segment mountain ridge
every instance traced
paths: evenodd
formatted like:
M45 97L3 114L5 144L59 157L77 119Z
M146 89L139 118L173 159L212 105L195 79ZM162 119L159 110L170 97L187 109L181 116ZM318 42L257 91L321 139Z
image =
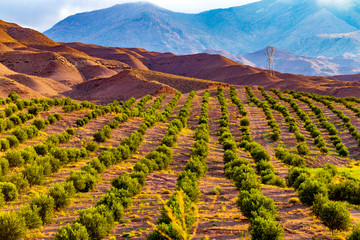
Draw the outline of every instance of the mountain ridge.
M268 45L272 45L277 48L287 50L299 55L314 57L319 56L335 57L340 56L355 48L357 52L352 52L360 57L360 41L347 41L347 47L339 44L326 34L341 34L337 36L345 43L347 37L343 34L360 30L360 26L357 22L360 18L360 7L357 6L347 10L337 9L333 7L321 6L312 0L294 1L265 0L241 6L210 10L195 14L180 13L171 11L146 2L118 4L109 8L74 15L68 17L56 24L50 29L43 33L58 42L72 42L77 41L105 46L140 47L153 51L162 52L172 52L178 54L187 54L203 52L207 49L220 49L235 54L245 54L257 51L264 48ZM299 39L295 36L303 36ZM315 22L317 27L313 28Z
M276 72L276 77L271 77L265 69L243 65L218 54L208 54L204 53L183 55L150 51L142 48L127 48L107 47L76 42L72 43L57 43L37 31L6 23L0 24L0 38L5 40L0 42L0 97L6 97L12 90L24 97L30 98L35 97L64 97L69 96L79 100L90 100L99 103L107 103L114 100L124 100L132 96L139 97L150 94L155 96L162 93L172 94L176 91L189 92L193 90L213 89L219 86L227 87L231 84L238 85L262 86L267 89L273 87L282 90L286 89L300 91L305 91L338 96L351 96L360 97L360 83L334 80L323 77L313 77Z

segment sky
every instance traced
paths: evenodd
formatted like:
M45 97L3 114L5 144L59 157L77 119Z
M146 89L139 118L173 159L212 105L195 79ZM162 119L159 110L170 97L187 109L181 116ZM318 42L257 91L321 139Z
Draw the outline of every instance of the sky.
M116 4L119 4L127 2L137 2L140 0L0 0L0 19L9 22L16 23L24 27L32 28L42 32L50 28L55 24L68 16L81 12L90 11L98 9L110 7ZM257 1L259 0L146 0L162 7L177 12L192 13L196 13L212 9L221 8L225 8L235 6L239 6Z

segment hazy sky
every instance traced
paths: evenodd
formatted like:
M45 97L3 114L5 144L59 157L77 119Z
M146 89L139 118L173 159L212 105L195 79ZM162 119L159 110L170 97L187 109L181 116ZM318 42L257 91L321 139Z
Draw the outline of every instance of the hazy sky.
M0 19L6 21L16 23L24 27L29 27L41 31L45 31L61 20L70 15L80 12L89 11L97 9L106 8L118 4L128 2L137 2L140 0L0 0ZM191 13L195 13L211 9L219 8L223 8L243 5L252 2L259 1L257 0L149 0L147 1L173 11Z

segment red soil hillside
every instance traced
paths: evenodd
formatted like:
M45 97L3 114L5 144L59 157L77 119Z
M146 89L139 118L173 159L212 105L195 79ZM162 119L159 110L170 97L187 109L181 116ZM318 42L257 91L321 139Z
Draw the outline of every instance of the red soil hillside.
M236 84L236 79L244 75L258 73L259 71L258 69L243 65L226 58L220 55L213 55L202 53L204 54L200 54L177 56L165 56L163 55L154 57L147 64L148 68L153 70L163 72L190 77L193 77L234 84Z
M120 48L106 47L95 45L79 43L64 43L65 45L78 50L86 53L91 56L106 59L117 60L125 63L134 68L147 70L148 69L143 63L140 59L144 58L143 57L135 52L126 49Z
M239 85L262 86L266 88L288 89L292 90L314 92L321 94L331 94L337 96L351 96L360 97L360 82L347 82L319 77L276 73L276 77L270 77L265 70L242 65L220 55L200 54L178 56L171 53L150 52L140 48L106 47L80 43L57 43L34 30L21 27L15 24L5 22L0 20L0 65L0 77L6 79L6 84L0 84L0 92L9 93L10 89L16 89L22 97L26 97L38 95L47 96L60 96L69 95L75 98L82 99L109 101L113 99L124 99L131 96L140 97L146 94L157 94L162 91L171 92L178 90L185 92L216 87L221 83ZM351 79L343 75L342 80ZM212 80L207 81L201 79Z
M166 85L155 81L150 81L144 78L135 71L131 70L124 70L118 74L109 78L98 79L82 83L78 85L71 91L66 94L66 95L76 99L85 100L99 101L104 103L108 102L112 102L114 100L125 100L131 97L139 98L147 94L156 95L163 93L172 94L176 93L177 90Z
M204 54L198 54L178 56L171 53L163 53L149 52L143 49L137 48L131 48L127 49L121 48L104 47L79 43L66 43L66 45L81 51L84 51L90 55L103 58L116 59L120 59L124 62L135 68L139 65L138 61L142 62L147 68L151 70L183 76L222 82L237 85L243 85L262 86L266 88L273 87L282 90L288 89L292 90L312 92L322 94L326 94L330 93L336 96L344 96L348 95L360 97L360 83L352 83L320 77L315 77L299 75L276 73L276 77L270 77L265 70L243 65L226 58L220 55ZM134 61L134 56L139 60ZM140 69L144 69L141 64ZM344 77L345 81L349 78ZM124 56L125 52L128 56Z
M336 80L347 81L358 81L359 83L360 79L360 74L354 74L350 75L339 75L330 77L330 79Z
M150 71L145 64L149 64L157 57L165 58L177 56L170 53L164 53L149 52L144 49L130 48L113 48L77 43L64 44L56 43L34 30L23 28L17 25L0 21L1 36L0 47L0 75L17 86L16 91L24 97L35 96L54 96L69 95L76 99L97 100L101 102L113 101L113 99L124 100L130 97L141 97L146 94L156 95L163 92L172 93L178 90L185 92L215 87L223 84L197 79ZM32 94L31 90L37 92Z
M14 83L19 91L27 96L33 96L52 97L59 96L59 92L60 93L71 90L71 88L55 81L49 78L45 78L18 73L13 71L9 69L5 65L0 64L0 79L7 79L8 81L12 80L12 82L16 82L16 84ZM1 82L0 85L0 90L9 86ZM5 88L3 92L7 92ZM8 95L9 93L5 93L3 94Z
M59 44L55 42L48 38L44 35L32 29L27 28L23 28L16 24L12 23L8 23L1 20L0 21L0 41L6 44L7 46L7 43L15 43L24 45L29 47L41 45L39 46L55 46Z
M98 79L85 82L76 86L73 90L66 93L66 95L77 99L84 100L86 99L95 101L98 100L101 102L110 102L114 100L125 100L131 97L139 98L147 94L150 94L155 96L163 93L172 94L179 90L185 93L195 90L215 88L219 85L228 86L227 84L219 83L197 79L181 77L179 76L146 70L132 69L128 69L122 71L118 74L109 78Z
M0 97L6 98L11 92L15 92L19 95L25 98L29 99L37 97L37 98L41 98L46 97L40 93L17 82L11 79L4 77L0 77Z
M50 52L34 52L18 50L8 52L0 53L0 62L12 70L16 72L37 76L50 78L61 83L71 86L80 83L84 81L83 77L80 73L78 69L65 58L58 54Z
M216 82L212 81L193 78L179 76L177 75L168 74L160 72L145 70L136 70L134 69L130 72L136 73L136 75L144 79L151 81L156 81L174 88L184 93L187 93L194 90L208 89L215 88L218 86L228 87L231 85L224 83Z
M49 79L54 88L59 90L56 95L60 94L64 91L68 91L70 88L64 88L63 84L71 87L88 80L99 78L104 78L114 76L127 65L119 61L104 59L94 58L85 53L67 46L57 43L46 37L42 34L34 30L21 27L15 24L5 22L0 20L0 62L16 73L23 74L34 79ZM19 82L19 76L13 74L7 77L13 79ZM46 95L54 96L54 91L50 90ZM47 89L46 86L43 90Z

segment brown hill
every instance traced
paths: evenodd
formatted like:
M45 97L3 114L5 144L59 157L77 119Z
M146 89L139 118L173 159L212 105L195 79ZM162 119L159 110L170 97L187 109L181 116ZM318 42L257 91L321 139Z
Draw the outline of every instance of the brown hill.
M148 69L143 63L140 59L144 58L139 54L128 49L120 48L106 47L95 45L79 43L64 43L65 45L83 52L88 54L90 56L106 59L115 60L123 62L134 68L147 70Z
M23 28L15 24L0 21L0 76L12 82L16 91L24 97L35 96L55 96L68 95L78 99L84 99L106 101L117 99L123 100L129 97L140 97L146 94L158 94L162 92L172 93L178 90L185 92L218 86L219 83L192 78L172 75L149 70L145 64L149 64L156 58L174 57L176 55L169 53L163 53L149 52L144 49L132 48L114 48L78 43L63 44L54 42L38 32L31 29ZM0 84L0 88L5 87ZM8 89L4 91L8 93Z
M23 95L30 96L52 97L59 96L59 92L60 93L71 90L71 88L53 80L53 79L49 78L45 78L18 73L13 71L9 69L5 65L0 64L0 75L1 79L6 79L10 81L17 82L13 84ZM0 89L6 88L3 92L8 92L6 95L10 94L6 89L9 85L2 82L0 84Z
M116 75L109 78L103 78L85 82L76 86L73 90L66 93L66 95L76 99L83 100L88 100L104 102L111 102L114 100L125 100L131 97L139 98L147 94L156 95L163 93L173 94L177 91L167 85L154 81L150 81L144 78L133 70L124 70Z
M346 75L342 79L336 80L323 77L315 77L302 75L286 74L277 72L275 77L270 77L265 70L243 65L226 58L220 55L204 54L198 54L178 56L171 53L163 53L149 52L143 49L133 48L126 49L120 48L103 47L79 43L66 43L66 45L85 52L92 56L113 59L120 59L125 63L135 68L140 65L142 70L144 67L137 62L141 61L148 69L161 72L188 77L198 78L238 85L243 85L262 86L267 89L273 87L282 90L288 89L292 90L301 91L313 92L321 94L326 94L330 93L336 96L341 96L348 95L360 97L360 83L352 83L341 81L351 79ZM128 57L123 55L128 53ZM110 53L112 54L105 54L105 52ZM135 57L138 61L134 60Z
M250 74L259 73L258 69L243 65L226 58L220 55L200 54L196 54L192 55L175 56L169 55L159 55L151 59L146 65L152 70L190 77L205 79L233 84L237 84L237 79L245 75Z
M25 98L29 99L37 97L37 98L41 98L45 97L45 96L38 92L19 83L14 80L10 79L6 77L0 76L0 97L6 98L11 92L15 92L19 94L21 96Z
M50 78L61 83L71 86L85 81L78 69L65 58L60 55L56 53L48 52L36 52L21 50L7 52L0 53L0 62L10 69L16 72L31 75L42 77Z
M56 43L42 34L32 29L22 28L16 24L8 23L0 20L0 62L13 71L35 77L48 78L69 86L73 86L88 80L98 78L109 77L115 75L128 65L121 62L112 60L102 59L91 57L85 53L72 48L68 46ZM54 94L51 90L48 95Z
M18 46L18 47L25 46L29 47L38 46L55 46L59 44L55 42L48 38L44 35L32 29L27 28L23 28L16 24L12 23L8 23L1 20L0 21L0 41L5 44L7 45L9 43L10 46L14 46L14 44Z
M338 81L354 79L359 76L338 76L333 78L337 80L321 77L276 73L276 77L270 77L265 70L243 65L219 55L203 54L184 55L180 56L170 53L150 52L140 48L106 47L80 43L56 43L39 32L0 20L0 77L4 78L7 84L0 85L0 91L9 93L9 84L25 97L34 96L56 96L69 95L75 98L108 101L112 99L124 99L131 96L140 97L145 94L157 94L162 91L171 92L178 90L185 92L216 87L221 83L239 85L263 86L265 88L273 87L282 90L288 89L292 90L313 92L321 94L331 94L337 96L353 96L360 97L360 82Z
M350 75L339 75L330 77L330 79L344 81L351 81L360 82L360 74L354 74Z
M109 78L103 78L85 82L74 87L72 91L67 92L66 95L76 99L97 101L104 102L110 102L114 100L125 100L131 97L139 98L147 94L150 94L155 96L162 93L173 94L178 90L179 90L185 93L194 90L213 88L217 87L218 85L227 86L227 84L219 83L197 79L175 76L177 75L166 74L158 72L136 69L126 69L116 75Z

